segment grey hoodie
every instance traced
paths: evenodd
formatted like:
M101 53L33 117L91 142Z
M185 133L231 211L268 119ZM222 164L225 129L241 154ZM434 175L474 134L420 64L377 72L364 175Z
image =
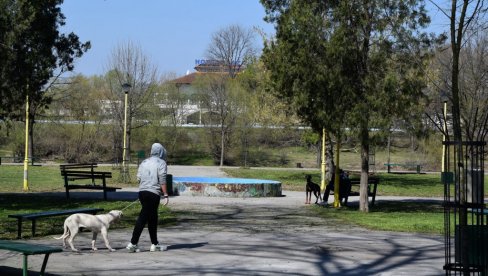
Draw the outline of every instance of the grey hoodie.
M164 147L159 143L153 143L151 150L151 156L143 161L140 165L137 174L137 178L139 182L139 191L148 191L156 194L161 196L161 185L166 184L167 165L166 162L166 151Z

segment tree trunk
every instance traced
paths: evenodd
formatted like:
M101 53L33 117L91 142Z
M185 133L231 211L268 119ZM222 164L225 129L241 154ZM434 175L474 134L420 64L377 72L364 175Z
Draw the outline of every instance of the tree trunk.
M450 28L451 34L452 66L451 85L452 83L452 105L453 125L454 141L458 143L454 146L457 148L458 171L458 175L457 183L455 183L455 188L459 190L459 204L463 207L466 203L466 191L464 175L464 168L462 164L463 156L462 135L460 114L459 83L459 77L460 71L459 66L460 52L463 41L464 23L467 7L470 1L464 0L463 2L461 14L456 22L456 9L457 1L452 0L451 20L451 24ZM466 256L469 249L466 235L462 236L460 251L463 257L461 263L466 266L468 265L469 261ZM467 208L459 208L459 223L460 227L466 226L468 222ZM463 274L465 275L469 275L469 271ZM456 24L458 25L456 29Z
M359 210L365 212L369 212L368 191L369 164L369 135L368 124L363 121L360 132L361 144L361 170L360 183Z
M332 140L330 135L328 135L326 141L326 173L325 178L327 182L331 180L332 176L332 171L335 166L334 165L334 160L333 145Z
M225 143L225 131L224 127L223 122L221 122L222 126L221 127L221 144L220 161L220 166L222 167L224 164Z
M34 124L34 119L32 115L30 115L29 126L28 141L29 139L28 150L28 158L32 165L34 162L34 140L34 128L33 130Z

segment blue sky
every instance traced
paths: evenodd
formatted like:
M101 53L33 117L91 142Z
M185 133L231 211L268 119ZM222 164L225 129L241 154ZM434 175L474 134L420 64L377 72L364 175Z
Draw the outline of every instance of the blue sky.
M139 45L145 53L158 68L160 73L175 73L179 76L185 74L187 70L194 71L195 60L204 58L212 33L233 24L238 24L246 28L261 27L266 33L273 33L273 26L263 21L264 9L258 0L108 0L65 0L61 8L66 18L66 24L61 30L66 33L73 31L80 37L81 41L91 41L92 47L85 55L76 62L75 73L81 73L85 75L105 74L108 60L112 51L121 43L131 41ZM261 47L262 43L260 38L256 35L256 46Z
M107 70L107 64L111 53L120 43L124 43L130 40L140 46L145 54L150 57L153 64L157 66L160 73L174 73L178 76L183 75L189 70L194 72L195 60L204 58L212 33L233 24L238 24L246 28L259 27L269 34L274 32L273 26L263 21L264 9L258 0L66 0L61 7L66 19L66 25L62 28L63 32L74 32L80 37L81 41L91 41L92 47L85 55L76 62L75 73L80 73L85 75L104 74ZM434 29L443 27L444 18L439 12L431 11ZM256 35L256 46L261 48L262 44L260 37Z

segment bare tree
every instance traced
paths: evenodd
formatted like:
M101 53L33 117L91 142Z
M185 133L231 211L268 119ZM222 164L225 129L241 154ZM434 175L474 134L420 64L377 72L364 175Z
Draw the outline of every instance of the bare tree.
M197 87L202 107L208 111L202 122L206 125L211 138L209 141L213 150L212 151L220 159L219 164L223 167L225 160L225 154L231 140L230 135L236 122L238 109L237 98L235 94L237 91L231 88L231 80L227 74L210 74L201 77L198 81Z
M225 67L231 78L233 79L246 63L255 53L255 49L253 45L255 33L250 29L246 29L238 25L232 25L218 31L212 35L211 41L207 51L207 58L222 63Z
M460 50L459 64L461 68L458 81L459 86L460 123L462 136L469 141L484 141L488 132L488 92L487 88L488 80L488 76L486 73L488 69L488 37L484 34L479 32L476 34L471 35L471 39L466 41L465 46ZM443 124L445 119L442 114L442 104L437 100L440 89L447 97L451 94L452 88L451 84L453 60L452 52L444 49L437 53L435 62L431 67L430 72L436 72L432 79L431 98L434 100L429 107L430 111L428 115L433 123L443 132Z
M479 32L483 32L487 28L486 15L487 9L485 1L481 0L451 0L450 7L444 7L436 3L436 1L429 1L434 5L448 18L449 24L449 31L451 59L449 63L450 78L446 80L445 86L449 91L448 95L452 105L453 133L455 141L463 141L461 111L463 94L462 93L460 79L463 73L461 68L462 50ZM462 155L462 150L458 153Z
M121 85L130 84L130 89L128 93L127 122L127 148L130 153L131 130L141 127L148 123L143 119L147 117L147 103L153 98L157 82L157 69L155 65L151 64L149 57L145 55L140 46L136 45L130 41L127 42L120 44L114 49L108 63L109 72L107 73L108 93L107 97L110 101L115 122L117 122L119 127L116 133L123 133L124 125L124 92ZM115 148L120 148L120 139L115 138L124 136L119 134L114 136L114 140ZM126 160L130 160L130 155Z
M238 25L232 25L218 31L212 35L211 42L207 50L207 58L224 67L220 72L207 73L202 79L199 85L199 92L202 104L208 109L212 117L217 117L219 129L219 135L215 136L214 126L208 128L211 135L216 137L212 141L212 147L215 152L220 152L220 166L223 166L225 158L225 151L230 142L230 134L235 124L238 107L237 100L235 96L238 92L231 83L238 73L245 67L246 63L254 54L254 34L252 30L248 30Z

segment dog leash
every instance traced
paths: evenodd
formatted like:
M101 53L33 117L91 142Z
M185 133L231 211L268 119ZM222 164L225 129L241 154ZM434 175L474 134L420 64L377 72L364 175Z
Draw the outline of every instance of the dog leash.
M139 199L138 199L134 201L125 207L120 211L122 211L126 209L131 206L137 202L139 202Z

